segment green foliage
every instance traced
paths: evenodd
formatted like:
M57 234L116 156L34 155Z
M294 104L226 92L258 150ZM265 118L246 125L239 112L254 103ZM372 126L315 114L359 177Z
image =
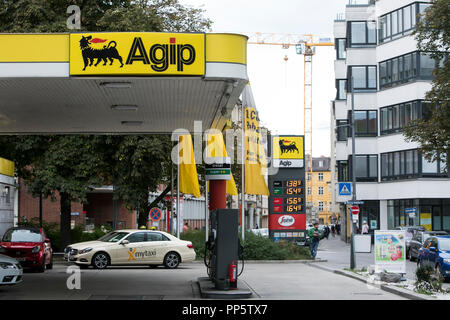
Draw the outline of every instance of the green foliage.
M417 46L419 51L428 52L431 57L442 62L433 70L434 78L432 84L432 88L426 95L426 99L431 101L436 107L432 111L430 116L425 119L420 119L412 122L403 130L407 141L414 141L420 143L420 149L428 160L440 160L448 163L447 155L450 151L450 105L449 101L450 95L450 60L447 55L450 51L450 18L450 8L448 0L434 0L432 6L425 10L424 14L418 22L414 33L418 44Z
M245 237L245 241L243 242L244 250L244 260L295 260L312 259L309 250L305 247L299 246L287 241L274 242L268 238L250 232L246 232ZM205 252L205 230L191 230L180 235L181 239L192 242L197 255L197 259L203 259Z
M95 227L94 232L84 232L84 225L79 225L71 230L71 235L72 243L75 243L96 240L101 237L106 233L112 231L110 226ZM64 248L61 244L61 237L58 223L48 223L43 221L42 227L46 234L47 238L49 238L54 252L62 252ZM39 220L36 216L29 221L19 223L19 226L33 227L38 228L40 227Z
M203 17L204 10L182 5L178 0L113 0L109 1L95 0L75 0L71 1L53 0L5 0L0 2L0 32L46 32L68 32L66 21L70 15L66 12L68 5L79 5L81 12L81 31L103 31L107 32L122 31L148 31L158 32L162 31L173 32L188 32L192 31L201 32L210 29L211 21Z
M442 287L443 279L442 275L438 274L431 266L427 265L428 266L421 266L416 269L416 273L415 291L420 293L429 295L438 292L446 292Z

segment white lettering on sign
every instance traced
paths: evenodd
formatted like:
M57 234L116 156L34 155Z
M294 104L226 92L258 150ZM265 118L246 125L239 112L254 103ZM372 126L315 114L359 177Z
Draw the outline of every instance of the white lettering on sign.
M291 216L285 215L280 217L279 216L278 223L280 225L286 227L293 225L295 223L295 219Z

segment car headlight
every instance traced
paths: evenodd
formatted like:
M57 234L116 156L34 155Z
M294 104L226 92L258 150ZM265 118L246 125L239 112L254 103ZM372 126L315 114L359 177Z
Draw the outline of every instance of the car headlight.
M0 268L7 269L12 269L14 268L14 264L13 263L5 262L0 262Z
M86 248L81 250L77 253L82 254L84 254L89 252L94 249L92 248Z
M446 263L450 264L450 259L443 259L444 263Z
M34 248L33 246L32 253L38 253L40 251L41 247L39 246L35 246Z

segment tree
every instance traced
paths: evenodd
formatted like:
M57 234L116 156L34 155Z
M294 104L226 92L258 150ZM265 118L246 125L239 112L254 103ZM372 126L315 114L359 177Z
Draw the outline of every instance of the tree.
M440 62L435 68L433 72L434 76L432 83L432 88L426 95L426 99L430 101L433 105L427 117L412 122L403 130L407 141L417 141L420 145L420 149L429 161L441 160L439 161L449 164L447 155L450 153L450 106L449 102L450 94L450 60L447 55L450 51L450 21L448 18L450 15L450 8L448 0L434 0L432 6L428 7L417 23L417 28L415 32L415 36L418 43L418 50L428 52L433 59Z

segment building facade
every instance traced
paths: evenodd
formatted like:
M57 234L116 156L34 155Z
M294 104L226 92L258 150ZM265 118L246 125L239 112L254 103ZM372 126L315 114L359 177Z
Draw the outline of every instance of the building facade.
M14 162L1 158L0 159L0 239L7 229L14 226L17 214L17 194L16 181L14 177Z
M330 167L331 159L328 157L316 157L318 158L313 157L312 162L312 173L311 175L307 169L306 177L307 181L306 188L306 199L307 205L314 214L314 218L310 219L317 221L321 224L326 224L324 223L332 224L336 223L339 217L339 212L334 211L335 206L333 202L331 179L331 172ZM307 158L306 165L308 168L310 162Z
M366 4L346 5L345 17L340 15L334 22L336 57L335 63L336 97L332 104L332 113L335 127L331 153L335 167L334 193L340 205L341 217L349 219L344 203L352 197L339 195L337 182L352 182L352 166L354 162L356 171L356 197L365 203L360 205L359 226L364 221L368 222L371 230L388 229L408 225L421 225L430 230L450 230L450 182L448 170L442 163L429 162L422 156L418 143L405 141L401 129L411 121L426 116L430 106L425 99L425 93L431 89L432 73L436 63L425 53L418 51L416 42L412 33L421 14L431 5L431 1L393 0L369 0ZM353 160L351 127L352 91L354 95L355 156Z

